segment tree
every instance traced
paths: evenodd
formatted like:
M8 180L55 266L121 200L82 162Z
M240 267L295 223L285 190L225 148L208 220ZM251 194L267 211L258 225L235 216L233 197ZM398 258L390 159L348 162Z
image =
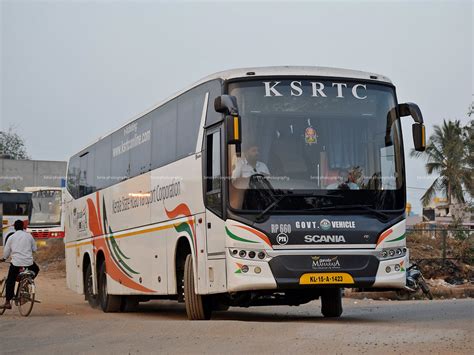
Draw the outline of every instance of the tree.
M25 143L23 138L16 133L11 126L7 131L0 131L0 154L10 155L12 159L27 159L29 158L27 154Z
M465 203L464 188L472 195L472 185L473 173L472 156L469 155L472 150L472 123L465 127L461 127L460 121L449 121L443 120L442 126L434 125L434 134L430 136L425 152L420 152L412 150L411 157L423 157L426 161L426 170L429 175L435 173L439 175L421 198L423 205L427 206L438 191L444 194L447 198L449 206L455 200L461 203Z
M464 184L470 196L474 196L474 161L474 120L471 120L463 129L462 137L465 150L465 157L464 164L467 168L467 172L466 176L463 176Z

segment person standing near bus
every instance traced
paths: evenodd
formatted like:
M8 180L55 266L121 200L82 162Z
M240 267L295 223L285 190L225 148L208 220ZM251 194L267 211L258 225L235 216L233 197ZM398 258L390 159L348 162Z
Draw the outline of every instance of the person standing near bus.
M21 268L24 267L34 272L36 277L39 272L39 268L33 259L33 252L36 252L37 248L35 241L31 234L24 231L24 226L23 221L18 220L14 222L15 233L9 237L5 244L3 257L0 261L3 262L11 256L11 262L6 282L6 300L5 304L0 306L6 309L12 309L11 300L13 299L16 280Z

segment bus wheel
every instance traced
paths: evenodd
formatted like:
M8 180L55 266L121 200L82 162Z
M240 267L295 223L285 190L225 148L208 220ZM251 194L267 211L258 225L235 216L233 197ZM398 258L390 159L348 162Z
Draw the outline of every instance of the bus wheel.
M84 288L85 298L88 302L91 307L96 308L99 306L99 301L97 295L93 295L93 280L92 269L91 264L89 264L86 270L84 277Z
M107 313L112 312L116 312L120 311L121 301L121 296L113 295L109 295L107 289L107 285L106 264L104 260L100 266L99 279L99 295L100 305L103 311Z
M193 268L192 257L189 253L186 258L184 272L184 292L185 304L187 316L189 320L209 320L212 312L211 307L212 305L209 298L205 296L196 294L195 291L194 277Z
M321 311L324 317L339 317L342 313L342 292L340 288L335 288L331 289L326 289L322 290L321 299Z

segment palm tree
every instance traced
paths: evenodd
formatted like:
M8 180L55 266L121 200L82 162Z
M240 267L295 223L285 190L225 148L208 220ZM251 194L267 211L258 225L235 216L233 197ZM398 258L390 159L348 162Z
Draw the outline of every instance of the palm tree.
M421 198L423 206L427 206L438 191L444 194L447 198L449 206L454 200L461 203L465 203L463 187L470 189L472 185L472 177L473 169L471 164L469 164L469 151L467 143L463 137L466 137L463 130L467 127L461 127L460 121L449 121L443 120L442 126L434 125L434 132L429 138L428 143L424 152L420 152L413 150L411 152L411 157L421 157L426 159L426 170L429 175L435 173L439 175Z

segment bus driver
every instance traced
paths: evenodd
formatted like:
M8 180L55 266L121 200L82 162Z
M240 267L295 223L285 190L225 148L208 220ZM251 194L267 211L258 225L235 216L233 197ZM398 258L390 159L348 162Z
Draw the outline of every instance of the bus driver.
M230 202L231 206L238 209L242 208L245 195L245 191L249 188L249 183L251 175L261 174L266 176L270 175L269 170L265 163L258 161L259 153L259 147L255 144L251 144L244 150L244 157L238 158L232 171L230 188L234 190Z
M270 175L269 170L265 163L258 161L259 153L259 147L255 144L250 144L245 151L245 157L238 159L232 173L232 181L233 181L239 178L249 178L253 175L257 174Z

